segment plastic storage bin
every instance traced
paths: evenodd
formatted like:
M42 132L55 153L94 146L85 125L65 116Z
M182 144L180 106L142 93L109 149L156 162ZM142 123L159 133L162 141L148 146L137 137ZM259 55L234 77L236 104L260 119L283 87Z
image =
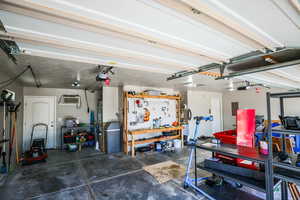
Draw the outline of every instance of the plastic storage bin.
M236 145L237 135L236 130L228 130L226 131L218 132L213 134L215 137L216 138L220 140L222 142L220 143L228 144L232 144Z

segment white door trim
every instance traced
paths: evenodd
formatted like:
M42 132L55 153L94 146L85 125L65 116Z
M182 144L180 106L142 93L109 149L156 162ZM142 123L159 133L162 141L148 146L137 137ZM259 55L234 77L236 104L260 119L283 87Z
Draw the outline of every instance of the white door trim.
M33 97L36 98L53 98L54 102L54 131L53 129L54 133L54 145L57 149L57 124L56 111L57 97L55 96L38 96L30 95L26 95L23 100L24 104L23 109L23 132L22 141L24 141L24 134L26 131L25 123L26 119L25 121L26 116L25 109L26 100ZM24 151L27 149L23 149L23 152ZM23 148L23 144L22 143L22 148Z

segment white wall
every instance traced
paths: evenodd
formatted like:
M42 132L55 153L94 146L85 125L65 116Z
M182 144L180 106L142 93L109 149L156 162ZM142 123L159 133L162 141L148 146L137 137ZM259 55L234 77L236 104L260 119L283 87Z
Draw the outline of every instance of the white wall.
M87 107L84 92L84 90L76 89L68 89L46 88L42 88L24 87L24 95L27 96L56 96L57 98L56 106L57 110L56 112L57 120L58 123L61 123L64 118L68 116L71 116L79 119L79 121L85 123L89 123L89 115L87 112ZM62 95L80 95L82 103L81 104L81 108L76 109L76 106L63 105L59 105L58 102L61 96ZM89 106L91 111L96 111L96 93L91 93L87 91L87 95Z
M223 121L222 108L222 93L216 92L198 91L188 90L187 93L187 102L188 108L190 108L192 112L192 117L199 116L208 116L212 114L214 115L218 115L220 119L218 121L219 124L218 129L223 129L222 124L223 126ZM200 129L200 136L211 136L213 132L217 132L220 130L213 130L213 123L217 122L215 118L215 121L211 122L201 122ZM218 99L220 104L221 105L217 105L221 108L219 112L220 113L210 113L210 109L212 111L215 109L211 109L216 105L212 105L212 100L214 99ZM193 119L189 121L189 137L190 135L191 137L194 132L195 127L195 123L194 119Z
M272 89L274 90L262 90L259 94L254 90L241 91L225 92L223 95L223 107L224 125L224 129L226 130L234 128L234 126L236 119L231 112L231 102L239 102L239 108L243 108L256 109L256 115L264 115L266 120L267 115L266 100L266 92L270 91L271 92L286 92L286 90L278 90ZM295 115L300 116L300 98L296 99L286 99L284 104L285 106L285 115ZM278 115L280 114L279 103L279 99L271 99L271 110L272 120L278 120Z
M60 144L60 128L63 123L64 118L71 116L79 119L79 122L85 123L89 123L89 115L87 112L87 107L84 92L84 90L76 89L68 89L46 88L40 88L28 87L24 87L24 96L55 96L57 97L56 108L56 121L57 141L56 143L58 147ZM81 108L76 108L76 106L63 105L59 105L58 102L61 95L80 95L81 97L82 102L81 104ZM90 111L94 111L96 115L96 94L98 93L91 93L87 91L87 97L90 109Z
M103 122L117 121L118 120L117 113L119 114L119 104L123 101L120 101L119 94L119 88L117 87L103 87Z

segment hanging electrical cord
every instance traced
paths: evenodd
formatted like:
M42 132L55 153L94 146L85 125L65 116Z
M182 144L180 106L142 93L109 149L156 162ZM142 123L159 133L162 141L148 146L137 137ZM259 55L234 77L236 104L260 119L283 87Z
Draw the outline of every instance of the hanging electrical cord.
M23 70L23 71L13 78L7 80L2 82L0 82L0 86L1 84L5 84L6 85L2 85L0 88L0 90L1 90L7 87L13 83L20 77L28 70L30 70L34 80L37 88L41 87L41 83L40 82L37 78L31 66L29 64L26 69Z
M2 85L0 88L0 90L1 90L7 87L13 83L20 77L28 70L30 70L34 80L37 87L38 89L41 85L42 84L38 81L40 80L37 80L36 76L31 66L29 64L26 69L23 70L23 71L13 78L7 80L2 82L0 82L0 86L1 84L5 84L6 85Z
M21 76L28 70L30 69L30 66L29 66L20 73L13 78L0 82L0 85L7 83L12 81L13 82L19 78ZM8 85L10 85L9 83ZM4 87L6 87L5 85Z
M84 90L86 103L87 105L87 113L91 112L90 111L88 100L87 95L87 89L85 88Z

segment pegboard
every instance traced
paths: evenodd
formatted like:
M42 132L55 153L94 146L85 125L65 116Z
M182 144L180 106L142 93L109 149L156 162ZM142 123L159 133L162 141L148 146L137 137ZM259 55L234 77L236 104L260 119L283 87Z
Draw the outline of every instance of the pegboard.
M176 100L168 99L162 99L146 98L140 99L142 98L131 98L129 99L128 100L128 106L127 123L128 129L129 131L133 130L142 129L149 129L154 128L153 125L153 119L157 118L161 118L161 125L167 125L167 124L171 126L173 122L177 121L176 118ZM145 110L146 108L150 113L150 117L149 121L145 122L144 120ZM137 100L140 101L140 104L136 104Z

